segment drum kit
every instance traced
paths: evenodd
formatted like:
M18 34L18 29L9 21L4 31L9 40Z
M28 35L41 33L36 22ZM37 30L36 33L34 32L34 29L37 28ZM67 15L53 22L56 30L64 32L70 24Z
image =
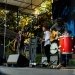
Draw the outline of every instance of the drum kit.
M69 54L73 54L75 51L75 41L74 43L75 39L75 38L70 36L71 35L63 35L59 36L57 40L58 40L58 43L55 41L52 42L50 47L50 51L51 55L56 55L57 54L59 58L58 59L60 64L61 60L60 62L61 57L61 53L62 55L66 55L66 65L68 63L67 60L68 59L67 56Z
M72 54L74 52L75 46L74 40L75 40L73 37L67 36L60 36L58 40L59 44L59 47L58 44L56 42L52 42L50 48L50 53L53 54L57 53L58 51L62 54Z

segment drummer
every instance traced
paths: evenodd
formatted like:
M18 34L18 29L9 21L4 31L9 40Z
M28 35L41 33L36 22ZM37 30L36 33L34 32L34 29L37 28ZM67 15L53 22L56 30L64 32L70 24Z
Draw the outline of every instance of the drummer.
M63 36L70 36L69 32L68 32L66 29L62 35Z

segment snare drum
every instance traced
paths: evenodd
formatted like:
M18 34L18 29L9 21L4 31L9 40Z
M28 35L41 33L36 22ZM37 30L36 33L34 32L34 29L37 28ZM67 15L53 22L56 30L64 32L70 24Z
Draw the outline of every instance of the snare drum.
M59 40L59 48L61 53L64 54L68 54L73 53L73 38L69 36L61 36Z
M56 42L52 42L54 43L51 43L50 50L51 55L52 54L56 54L58 51L58 46Z

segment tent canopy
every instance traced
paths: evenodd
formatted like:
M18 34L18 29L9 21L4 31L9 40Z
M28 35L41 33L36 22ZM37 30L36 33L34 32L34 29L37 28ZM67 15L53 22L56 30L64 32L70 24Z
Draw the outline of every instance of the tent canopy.
M33 13L35 9L35 8L39 7L42 3L43 2L46 0L0 0L0 3L10 4L11 5L18 6L20 11L28 13Z

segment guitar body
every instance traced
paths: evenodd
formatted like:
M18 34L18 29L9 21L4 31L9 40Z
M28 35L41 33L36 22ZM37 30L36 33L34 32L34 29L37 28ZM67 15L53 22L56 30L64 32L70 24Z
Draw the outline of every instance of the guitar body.
M58 31L56 31L52 30L50 34L50 40L51 42L57 39L58 39Z

